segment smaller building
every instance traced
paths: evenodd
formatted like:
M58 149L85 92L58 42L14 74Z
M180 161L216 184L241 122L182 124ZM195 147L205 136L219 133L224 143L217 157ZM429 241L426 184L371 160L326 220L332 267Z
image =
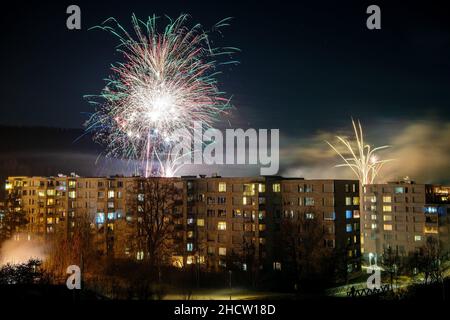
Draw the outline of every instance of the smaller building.
M361 250L366 262L373 257L381 257L389 247L400 256L406 256L416 252L420 252L425 244L428 237L435 237L439 242L441 251L447 251L449 247L449 199L448 195L450 188L438 185L418 184L413 181L406 180L365 186L363 192L361 220Z

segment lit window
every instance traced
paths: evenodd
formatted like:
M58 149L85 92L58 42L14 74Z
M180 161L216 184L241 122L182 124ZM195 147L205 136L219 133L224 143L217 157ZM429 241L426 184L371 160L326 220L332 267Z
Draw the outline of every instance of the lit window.
M222 221L218 222L218 230L226 230L226 222Z
M352 202L354 206L355 204L355 206L360 204L360 198L358 197L353 197Z
M114 212L109 212L108 215L108 220L114 220L115 219L115 215Z
M265 192L265 184L260 183L258 186L258 192L263 193Z
M392 221L392 215L383 215L383 221Z
M345 205L352 205L352 198L350 197L346 197L345 200Z
M353 215L352 212L352 210L346 210L346 219L351 219Z
M187 243L187 251L189 252L193 251L193 243Z
M353 229L352 224L346 224L346 232L352 232Z
M224 256L226 256L226 250L227 252L226 248L222 247L219 247L219 255Z
M280 271L281 269L281 262L273 262L273 269L277 271Z
M244 205L248 205L250 202L250 198L249 197L245 197L245 195L242 199L243 206Z
M205 223L204 219L197 219L197 226L199 226L203 227Z
M387 231L392 231L392 225L390 224L384 224L384 225L383 229Z
M414 241L421 241L422 240L422 236L420 235L415 235L414 237Z
M373 223L371 225L371 229L377 229L377 224Z
M392 201L392 197L390 196L383 196L383 202L387 203L391 203Z
M192 231L188 231L187 234L187 238L193 238L194 234L194 232Z
M226 183L224 182L220 182L218 186L218 191L221 192L226 192Z
M264 224L259 224L259 231L264 231L266 229L266 225Z
M392 212L392 206L390 205L383 205L383 212Z
M372 221L373 220L377 220L377 215L373 214L371 216Z
M50 196L54 196L55 194L55 190L53 189L48 189L47 191L47 195Z
M109 190L108 193L108 198L114 198L114 191L113 190Z
M353 217L356 218L360 218L360 211L358 210L354 210L353 213Z
M69 198L74 199L76 198L76 191L69 191Z
M142 251L138 251L137 254L137 260L143 260L144 258L144 252Z
M314 219L314 213L306 213L305 215L306 219Z
M404 193L404 188L402 187L395 187L394 192L397 194Z
M99 224L103 224L105 221L105 214L103 212L99 212L98 214L97 212L96 223Z
M305 197L305 206L314 206L315 203L314 198L310 197Z
M273 189L273 192L281 192L281 185L278 183L272 185Z

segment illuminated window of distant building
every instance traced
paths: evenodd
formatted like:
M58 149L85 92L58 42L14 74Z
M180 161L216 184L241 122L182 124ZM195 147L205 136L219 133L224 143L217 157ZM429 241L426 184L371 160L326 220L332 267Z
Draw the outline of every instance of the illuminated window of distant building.
M75 188L76 186L76 181L74 180L70 180L69 183L69 188Z
M392 231L392 225L390 224L384 224L383 229L387 231Z
M53 219L54 218L51 217L47 218L47 224L53 224Z
M53 189L48 189L47 191L47 195L50 196L54 196L55 194L55 190Z
M242 199L243 206L244 205L249 205L250 203L250 199L249 197L245 197L245 195Z
M105 214L103 212L99 212L97 213L96 222L98 224L103 224L105 221Z
M360 198L358 197L353 197L352 202L354 206L355 204L355 206L360 204Z
M266 229L266 225L264 224L259 224L259 231L264 231Z
M226 256L227 249L223 247L219 247L219 255L224 256Z
M193 251L193 243L187 243L186 248L187 251L189 252Z
M109 190L108 193L108 198L114 198L114 191L113 190Z
M242 215L242 214L240 209L233 209L233 217L238 218L236 217L241 217Z
M259 183L258 186L258 192L263 193L265 192L265 184Z
M194 232L192 231L188 231L187 234L187 238L193 238L194 234Z
M76 191L69 191L68 196L70 197L68 198L75 199L76 197Z
M353 229L352 224L346 224L346 232L352 232Z
M404 193L405 190L404 187L395 187L394 191L397 195L398 194Z
M187 220L187 224L191 225L194 224L194 218L188 218Z
M371 229L377 229L377 224L373 223L371 225Z
M353 210L353 217L356 218L360 218L360 211L358 210Z
M44 197L45 196L45 192L41 190L42 191L38 191L38 196L40 197Z
M390 205L383 205L383 212L392 212L392 206Z
M137 252L137 257L136 255L137 260L143 260L144 258L144 253L142 250Z
M197 219L197 226L199 226L203 227L205 224L205 220L203 219Z
M390 196L383 196L383 202L387 203L391 203L392 201L392 197Z
M273 269L277 271L280 271L282 266L281 262L273 262Z
M217 225L218 230L224 230L222 231L226 230L226 222L222 221L218 222L218 227Z
M348 205L346 206L352 205L352 198L350 197L345 197L345 205Z
M224 182L219 182L218 187L218 191L221 192L226 192L226 183Z
M314 219L314 213L306 213L305 215L306 219Z
M242 264L242 269L243 271L247 271L247 264L245 263Z
M112 212L109 212L107 216L108 216L108 220L114 220L115 216L116 215Z
M422 236L420 235L415 235L414 237L414 241L421 241L422 240Z
M276 183L272 185L273 191L274 192L279 193L277 192L281 192L281 185L278 183Z
M392 215L383 215L383 221L392 221Z
M310 197L305 197L305 206L314 206L315 203L314 198Z
M352 210L346 210L346 219L351 219L353 217Z
M52 206L50 205L54 205L54 199L52 198L48 198L47 201L47 205Z
M138 201L144 201L144 194L138 194L137 199L138 197Z

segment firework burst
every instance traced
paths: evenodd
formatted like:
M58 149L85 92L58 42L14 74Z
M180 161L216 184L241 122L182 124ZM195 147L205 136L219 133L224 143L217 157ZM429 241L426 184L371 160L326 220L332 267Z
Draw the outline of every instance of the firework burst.
M327 141L326 142L342 159L344 163L335 166L337 167L349 167L357 177L362 185L373 184L382 167L388 162L393 161L393 159L383 160L379 159L376 154L378 151L391 147L387 145L373 148L369 145L364 143L364 139L362 127L358 120L358 126L352 118L353 129L355 134L357 150L355 152L350 141L342 137L338 136L336 137L345 148L347 157L341 152L334 145Z
M106 85L100 95L87 97L89 102L95 105L95 111L85 124L87 131L94 132L94 140L107 146L106 156L125 159L138 163L145 176L154 175L170 176L175 174L177 168L177 160L181 157L190 155L175 155L170 152L175 143L174 137L176 132L190 132L194 122L201 122L204 126L209 127L231 108L230 102L218 88L217 82L218 66L236 61L218 62L220 56L229 56L238 50L234 48L213 48L208 33L198 24L189 29L186 25L188 15L182 15L175 20L168 19L168 23L160 32L158 28L158 18L154 16L144 21L132 15L133 32L131 34L113 18L108 19L101 26L95 27L109 32L119 39L117 50L123 57L123 61L111 66L112 74L106 81ZM214 26L213 31L228 24L227 18Z

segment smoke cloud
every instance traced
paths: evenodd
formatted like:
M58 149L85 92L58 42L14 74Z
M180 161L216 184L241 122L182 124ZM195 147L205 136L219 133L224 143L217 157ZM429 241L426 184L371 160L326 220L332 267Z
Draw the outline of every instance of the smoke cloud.
M46 246L43 244L35 240L28 240L27 236L19 235L15 235L12 239L6 240L2 245L0 251L0 265L11 264L19 264L28 262L31 259L45 260L46 256Z
M369 144L378 146L389 145L392 147L379 153L380 157L387 159L394 159L396 160L385 165L378 178L377 182L386 182L402 178L407 176L419 183L450 183L450 123L443 123L436 120L422 120L406 123L391 122L379 123L375 126L363 128L365 132L365 137ZM282 173L286 176L298 176L308 178L328 178L355 179L353 174L349 168L335 168L335 164L340 164L341 160L324 141L336 142L335 135L342 135L354 139L351 131L351 123L349 123L349 130L345 132L319 132L312 137L293 141L287 137L283 148L280 152L280 158L284 161L283 165L285 169Z

